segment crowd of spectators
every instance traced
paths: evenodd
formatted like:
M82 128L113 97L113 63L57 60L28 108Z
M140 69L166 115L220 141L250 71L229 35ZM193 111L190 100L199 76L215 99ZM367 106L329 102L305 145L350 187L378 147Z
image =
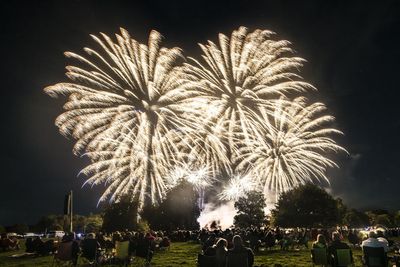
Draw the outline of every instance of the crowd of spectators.
M223 230L219 229L185 230L179 230L168 232L159 231L139 232L125 231L109 233L87 233L83 238L79 238L73 233L66 234L61 240L54 239L44 240L40 236L27 238L25 244L26 252L37 255L46 255L55 254L63 244L70 244L71 262L76 265L79 255L91 262L97 262L106 263L115 259L118 243L127 242L127 258L138 257L145 259L147 263L151 262L156 250L167 250L172 242L195 242L201 245L198 261L201 267L202 257L208 257L213 259L216 267L236 267L241 259L245 259L248 267L252 267L254 263L254 254L261 250L291 250L308 249L309 241L313 241L311 249L320 248L325 248L328 255L334 255L337 249L347 249L351 251L351 247L382 247L384 252L388 253L391 249L397 249L391 238L392 237L400 236L400 229L388 229L384 231L365 231L341 229L303 229L299 228L287 229L264 227L266 228L249 228L245 229L233 228ZM0 242L2 251L20 249L19 239L2 234ZM347 239L348 243L343 241Z

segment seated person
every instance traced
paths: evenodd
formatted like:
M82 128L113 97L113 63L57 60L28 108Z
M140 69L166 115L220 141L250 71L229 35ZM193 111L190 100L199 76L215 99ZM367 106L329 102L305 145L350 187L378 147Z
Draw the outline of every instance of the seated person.
M150 262L152 258L153 254L153 252L151 249L152 243L151 245L151 240L145 237L143 233L140 233L137 241L136 254L136 256L147 259Z
M276 240L275 241L275 236L271 230L269 230L265 238L265 244L266 248L270 249L271 248L276 245L275 244Z
M358 245L360 241L359 237L358 236L356 231L354 230L355 231L350 231L348 235L348 239L350 243L354 246Z
M389 249L389 242L385 237L383 231L379 230L377 230L376 232L377 238L377 240L385 244L385 247L388 249L385 249L385 251L386 253Z
M332 264L334 264L334 261L337 254L336 253L337 250L340 249L350 249L350 247L345 243L341 241L341 237L339 232L333 232L332 235L332 243L329 245L328 250L329 255L331 255ZM352 251L350 250L351 263L353 260Z
M77 241L76 242L75 233L73 232L69 233L66 233L63 237L61 243L67 243L72 242L72 254L71 256L73 260L72 261L74 266L78 265L77 264L79 249L79 245Z
M169 248L170 246L170 242L169 238L165 236L161 241L159 245L159 248L162 249Z
M96 258L97 252L100 247L100 245L96 238L94 233L89 233L84 240L82 240L81 244L82 252L82 256L89 260L90 261L94 261Z
M33 253L35 252L33 244L33 240L32 237L28 237L30 238L27 238L25 244L26 248L26 252L29 253Z
M20 248L19 244L19 240L15 237L11 237L6 234L3 234L1 240L1 247L3 250L4 251L13 250L17 250Z
M32 246L33 252L38 253L36 254L42 255L44 251L43 252L44 244L44 243L41 238L42 237L36 236L32 242Z
M228 259L227 267L234 267L239 266L234 262L229 262L229 256L233 254L244 254L248 257L247 258L248 267L252 267L254 263L254 255L253 251L249 248L245 247L243 244L242 238L238 235L235 235L233 238L233 248L229 250L227 255Z
M313 250L315 248L327 248L327 245L325 237L323 234L319 234L317 235L317 239L312 245Z
M374 231L370 231L368 235L369 237L369 238L363 241L361 245L361 247L383 247L385 252L387 252L389 249L387 242L382 241L378 240L377 235Z

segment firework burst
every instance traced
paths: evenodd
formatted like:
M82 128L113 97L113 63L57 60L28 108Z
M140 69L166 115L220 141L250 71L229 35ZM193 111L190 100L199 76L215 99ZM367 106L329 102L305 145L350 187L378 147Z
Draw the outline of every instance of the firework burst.
M142 44L131 38L126 30L121 29L121 35L116 35L117 42L113 42L111 38L104 34L99 37L92 35L92 37L101 48L100 52L90 48L83 49L92 58L88 59L72 52L65 52L66 56L76 59L83 63L89 70L74 66L67 66L67 76L74 82L70 83L60 83L46 88L45 92L52 96L67 95L69 100L64 106L65 112L57 118L56 123L63 135L72 135L77 141L74 147L75 154L85 152L93 162L81 172L89 176L87 183L93 184L106 183L107 188L100 200L110 199L117 200L122 194L129 194L143 204L146 198L154 203L162 199L167 188L164 178L180 154L177 144L187 128L192 128L188 116L193 114L189 100L196 93L186 87L182 79L183 75L178 64L180 58L182 58L181 50L177 48L168 49L161 46L161 35L154 30L150 34L148 45Z
M237 175L233 176L225 186L222 191L219 195L220 200L236 201L240 198L246 196L248 192L252 191L253 190L257 190L257 185L254 180L251 176L247 174L247 175L243 176Z
M250 146L243 147L241 151L243 157L237 168L249 170L257 183L263 187L263 191L267 195L270 190L274 191L278 193L290 189L297 185L305 183L323 180L329 183L326 173L327 168L336 166L335 162L327 157L330 152L346 151L328 136L343 134L335 129L326 127L326 125L332 122L334 118L328 115L322 115L327 108L321 103L314 103L307 106L307 100L303 97L299 97L290 102L283 99L275 103L274 114L272 115L265 111L262 112L262 131L260 135L255 138Z
M289 42L283 40L275 41L270 38L274 32L259 30L250 33L244 26L233 32L230 38L219 33L219 44L208 41L207 45L199 44L203 52L202 57L205 63L192 59L195 64L185 64L185 71L196 85L202 97L207 104L205 112L208 120L207 127L211 137L218 136L223 132L223 138L207 139L209 147L220 147L221 140L226 143L228 152L213 149L210 153L217 153L213 158L222 158L220 154L228 155L230 159L238 155L238 148L244 145L251 140L253 136L259 132L260 109L272 110L274 101L288 92L302 92L312 88L311 84L301 81L301 77L293 71L302 66L303 59L291 56L292 50L289 46ZM209 116L208 110L213 110L213 116Z

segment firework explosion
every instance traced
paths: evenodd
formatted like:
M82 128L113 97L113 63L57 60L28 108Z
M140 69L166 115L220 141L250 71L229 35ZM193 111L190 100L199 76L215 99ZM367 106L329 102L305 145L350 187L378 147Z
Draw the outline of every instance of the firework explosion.
M328 124L333 121L334 117L327 115L321 115L327 108L321 103L314 103L307 106L307 100L303 97L298 97L291 102L282 99L275 103L274 114L270 115L266 112L262 112L262 130L261 135L254 139L253 143L247 147L243 147L241 153L242 159L237 168L250 170L251 175L263 190L264 194L268 194L270 190L280 193L303 183L324 180L329 183L329 181L325 174L328 167L338 166L333 161L321 155L331 152L346 151L327 136L343 133L335 129L324 127Z
M245 197L247 193L253 190L257 190L257 185L254 180L250 175L247 175L242 177L238 175L233 176L229 181L228 184L227 184L219 195L220 199L223 200L231 200L235 201L242 197Z
M316 116L326 108L319 103L306 106L304 98L288 99L283 97L308 91L315 87L303 81L297 73L304 60L294 56L289 41L271 39L274 32L259 30L251 32L241 26L230 38L220 33L218 45L210 41L206 45L201 44L203 63L192 58L190 63L182 63L183 55L179 48L169 49L161 46L161 35L155 31L151 32L147 45L136 42L124 28L116 37L116 42L103 33L100 37L92 35L100 50L85 48L88 58L67 51L65 55L81 62L84 67L67 66L67 74L72 83L60 83L46 88L45 92L52 96L66 95L69 99L64 106L65 112L56 119L56 124L62 134L77 139L73 153L87 155L92 163L81 171L88 177L86 184L105 184L107 188L99 201L117 201L123 195L129 195L143 206L145 202L156 203L162 200L167 191L184 179L199 189L211 186L216 177L233 176L219 196L223 199L236 199L253 189L282 191L309 180L328 179L325 175L326 169L336 164L325 156L329 152L343 150L328 136L339 131L320 126L333 120L332 116Z

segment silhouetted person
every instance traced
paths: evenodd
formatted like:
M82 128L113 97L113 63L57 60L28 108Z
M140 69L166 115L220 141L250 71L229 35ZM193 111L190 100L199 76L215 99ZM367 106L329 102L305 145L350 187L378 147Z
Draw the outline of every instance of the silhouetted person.
M241 264L238 262L230 262L228 257L232 254L237 254L244 255L244 257L247 257L247 261L248 267L252 267L254 262L254 255L253 251L249 248L245 247L243 244L242 239L239 235L235 235L233 238L233 249L229 250L227 255L228 259L227 267L242 267L237 264Z

